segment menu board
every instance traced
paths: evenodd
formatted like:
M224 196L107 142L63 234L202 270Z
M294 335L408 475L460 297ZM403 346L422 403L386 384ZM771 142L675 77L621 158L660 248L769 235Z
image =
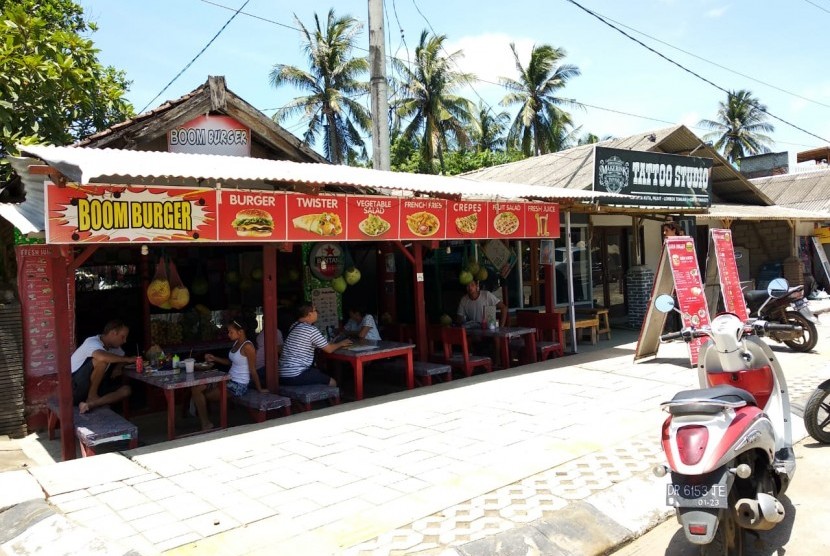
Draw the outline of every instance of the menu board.
M325 239L346 239L346 208L347 204L345 196L330 196L288 195L287 200L287 213L286 224L288 239L302 241L309 241Z
M311 291L311 300L314 306L317 310L318 316L315 326L323 332L327 326L339 327L337 292L331 288L318 288Z
M230 241L259 241L270 240L281 241L286 239L286 198L285 194L223 190L219 192L220 198L217 222L219 239Z
M698 267L697 258L694 243L691 237L685 236L666 237L665 248L669 259L683 327L690 327L699 328L710 324L709 313L703 289L703 285ZM689 345L692 366L697 364L700 347L706 340L705 338L694 338Z
M557 238L559 234L559 207L556 203L458 200L412 197L333 195L313 195L253 190L101 185L59 187L49 183L45 192L48 216L47 241L52 244L87 242L126 243L212 241L243 242L270 242L409 240L428 239L433 240Z
M724 303L724 307L727 312L733 313L743 320L747 320L747 309L740 283L740 279L733 247L731 231L727 229L712 229L710 231L716 259L720 285Z
M402 199L400 207L400 214L397 228L400 239L443 239L446 235L446 201L439 199L418 199Z
M58 326L65 324L56 322L56 311L53 288L67 288L66 284L54 284L52 278L52 265L59 259L53 258L53 251L60 248L46 245L17 246L16 256L18 264L18 282L21 286L20 297L23 326L23 340L26 346L23 354L28 376L37 377L56 374L58 370L55 355L58 349L55 332Z
M397 235L395 226L399 219L400 199L388 197L374 196L359 197L350 195L347 199L347 225L346 234L349 239L358 238L368 240L379 239L377 240L396 239Z
M521 238L525 237L525 205L522 203L488 203L487 222L487 237L494 238Z
M47 210L46 241L51 244L86 242L188 242L196 240L216 240L216 191L212 189L170 188L140 186L86 185L68 184L64 187L59 187L53 183L46 183L45 198Z

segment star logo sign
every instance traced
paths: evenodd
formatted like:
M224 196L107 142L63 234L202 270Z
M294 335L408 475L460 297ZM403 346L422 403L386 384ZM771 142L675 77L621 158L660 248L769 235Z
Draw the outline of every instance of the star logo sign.
M329 257L335 256L335 250L334 246L330 245L329 245L324 248L326 256Z

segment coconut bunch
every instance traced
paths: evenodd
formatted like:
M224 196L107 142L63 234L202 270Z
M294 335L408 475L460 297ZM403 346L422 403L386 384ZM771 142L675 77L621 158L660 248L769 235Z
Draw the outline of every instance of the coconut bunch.
M467 260L462 269L459 275L459 283L464 286L465 286L474 280L482 281L487 279L489 275L487 270L474 258Z

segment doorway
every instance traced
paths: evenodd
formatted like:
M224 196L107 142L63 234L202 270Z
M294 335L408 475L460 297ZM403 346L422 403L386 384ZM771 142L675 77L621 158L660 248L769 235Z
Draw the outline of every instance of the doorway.
M629 227L594 227L591 242L591 250L593 299L595 303L608 308L610 317L624 317L627 313L627 305L625 295L625 276L629 267L630 239Z

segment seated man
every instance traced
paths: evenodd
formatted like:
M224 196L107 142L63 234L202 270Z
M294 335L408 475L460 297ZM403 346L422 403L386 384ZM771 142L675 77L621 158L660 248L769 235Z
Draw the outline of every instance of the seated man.
M367 313L360 307L352 307L349 311L349 318L343 328L346 336L361 340L367 340L380 341L381 339L377 325L372 315Z
M126 342L129 330L126 324L119 320L112 320L106 324L101 334L87 338L75 351L71 357L73 404L78 406L80 413L84 413L96 407L112 404L128 397L131 392L130 387L113 378L112 373L114 366L126 363L135 363L136 356L125 356L121 346Z
M485 319L485 307L495 307L499 312L499 322L501 327L506 327L508 316L508 312L506 304L489 291L481 290L477 280L473 280L467 286L467 294L462 297L458 306L456 319L458 324L469 326L473 326L480 325Z
M336 386L336 381L314 366L315 353L317 349L330 353L338 349L352 344L352 340L346 339L339 342L328 342L323 335L314 325L318 317L316 308L310 305L301 305L298 311L299 318L290 328L284 344L282 354L280 358L280 384L294 386L320 384Z

